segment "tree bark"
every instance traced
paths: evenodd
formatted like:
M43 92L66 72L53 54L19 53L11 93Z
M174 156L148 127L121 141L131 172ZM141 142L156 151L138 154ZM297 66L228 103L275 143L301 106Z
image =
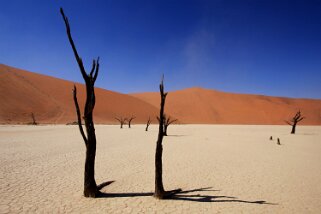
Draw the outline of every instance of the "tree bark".
M295 122L292 126L291 134L295 134L296 128L296 124Z
M63 17L66 27L67 35L73 51L81 73L85 81L86 87L86 101L84 111L84 117L87 137L85 134L82 125L81 118L81 114L77 98L77 90L75 85L74 87L73 94L74 102L76 110L79 129L85 143L86 147L86 154L84 176L84 197L97 197L100 193L95 180L95 166L96 144L96 138L94 125L93 118L93 112L95 104L95 98L94 85L98 75L99 67L99 56L97 60L93 60L92 68L89 74L86 73L82 60L79 56L72 38L69 24L68 19L65 15L61 7L60 11Z
M161 102L160 106L159 123L159 128L158 137L156 145L155 162L155 188L154 197L158 198L159 199L163 199L165 195L162 178L162 155L163 149L162 144L164 133L163 127L164 121L164 109L167 93L164 93L164 91L163 78L159 87L160 89Z
M151 121L150 116L149 118L146 125L145 131L148 131L149 126L151 123Z

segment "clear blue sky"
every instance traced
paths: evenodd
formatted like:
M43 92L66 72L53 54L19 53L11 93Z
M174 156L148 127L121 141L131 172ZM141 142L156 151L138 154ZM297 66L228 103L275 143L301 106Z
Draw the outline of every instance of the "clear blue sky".
M74 40L88 70L91 66L92 59L100 55L101 61L100 73L96 86L124 93L150 91L157 91L161 73L165 74L165 90L175 90L197 86L229 92L246 93L280 96L314 98L321 99L321 0L206 0L112 0L95 1L91 0L2 0L0 12L0 63L77 82L83 82L65 32L65 27L58 8L62 6L69 19Z

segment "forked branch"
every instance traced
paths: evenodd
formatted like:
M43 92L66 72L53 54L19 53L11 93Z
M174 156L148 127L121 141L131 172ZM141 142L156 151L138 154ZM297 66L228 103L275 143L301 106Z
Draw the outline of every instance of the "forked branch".
M86 145L87 145L88 141L83 129L82 125L81 116L81 115L78 102L77 97L77 89L75 85L74 84L73 95L74 103L76 108L77 116L78 124L80 132Z

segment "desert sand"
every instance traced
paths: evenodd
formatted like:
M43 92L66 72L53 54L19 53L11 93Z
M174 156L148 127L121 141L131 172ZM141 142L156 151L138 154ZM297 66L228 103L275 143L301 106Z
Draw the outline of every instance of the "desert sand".
M33 112L38 122L44 124L64 124L76 121L76 114L72 94L73 84L77 86L78 101L82 110L85 102L85 88L84 84L76 83L23 70L0 64L0 96L2 99L2 105L0 105L0 124L25 124L31 122L31 113ZM131 96L99 88L95 88L96 95L95 118L95 123L114 124L118 123L114 117L127 117L136 116L135 122L144 123L148 118L157 115L158 111L155 107L145 102ZM79 72L78 70L73 72Z
M298 110L302 110L302 115L306 118L299 124L308 125L321 125L321 100L305 99L296 99L256 95L252 95L228 93L200 88L190 88L173 92L169 92L166 102L166 113L172 117L178 119L179 123L184 124L250 124L281 125L285 124L284 120L290 120ZM0 96L2 100L0 107L0 124L26 124L31 122L31 112L35 114L37 122L44 124L64 124L76 121L75 109L71 93L74 83L72 82L27 71L0 64ZM158 113L160 103L159 92L149 93L133 94L129 95L98 88L96 90L96 104L94 112L96 123L107 124L118 124L114 117L126 117L137 116L133 122L143 124L151 117L154 123L158 121L154 118ZM78 98L81 107L85 101L85 88L83 84L76 83L78 90ZM155 91L158 90L158 85L155 85ZM69 72L76 72L80 74L78 70Z
M201 88L196 87L170 92L167 97L166 104L167 113L173 116L183 123L192 124L249 124L254 125L258 124L265 125L283 125L285 120L289 120L294 116L296 112L300 110L306 119L299 123L306 125L321 125L321 100L313 99L295 99L291 98L256 95L229 93ZM159 106L159 93L155 92L146 93L131 94L131 95L157 107Z
M172 200L158 200L152 197L154 186L154 158L157 133L157 125L152 125L147 133L142 125L135 125L130 129L112 125L96 125L97 138L96 177L97 183L114 180L115 182L101 190L109 197L94 199L82 197L85 148L77 126L56 125L40 126L16 126L2 125L0 129L0 213L166 213L321 213L321 207L321 126L297 126L297 134L291 136L289 126L213 125L171 125L168 131L169 136L164 138L163 171L164 186L166 190L182 188L183 192ZM281 138L281 145L276 145L276 138ZM270 142L269 137L273 136L274 140Z

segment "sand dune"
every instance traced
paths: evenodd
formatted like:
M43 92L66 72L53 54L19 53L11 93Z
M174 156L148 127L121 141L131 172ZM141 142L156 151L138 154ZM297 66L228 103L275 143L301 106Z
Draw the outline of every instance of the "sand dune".
M300 124L307 125L321 125L321 100L303 99L295 99L254 95L237 94L227 93L199 88L192 88L178 91L170 92L167 98L166 105L166 112L173 117L179 119L179 123L204 124L285 124L284 120L289 119L300 109L306 118ZM2 103L0 106L0 123L5 124L15 124L31 122L31 112L34 113L38 122L43 123L64 124L76 120L74 107L71 91L74 83L60 79L55 78L30 72L0 64L0 95L2 99ZM115 117L129 117L133 115L137 117L133 123L145 123L150 115L153 119L158 113L160 99L158 92L135 94L128 95L97 88L96 91L96 106L94 112L95 123L116 124ZM80 104L83 105L85 98L85 89L83 84L77 83L79 100Z
M172 92L167 95L166 107L165 111L169 114L175 116L182 123L211 124L285 124L284 120L289 119L300 109L302 113L306 118L299 124L312 125L321 125L321 100L305 99L296 99L255 95L226 93L213 90L209 90L201 88L191 88ZM159 93L152 93L145 93L133 94L131 95L145 101L157 107L159 104Z
M63 80L18 69L4 65L0 65L0 96L2 100L0 107L0 123L26 123L31 122L30 113L34 113L37 121L41 123L66 123L75 121L76 117L72 95L73 82ZM94 118L96 123L116 123L114 117L129 117L133 115L137 117L133 122L140 123L145 123L149 116L156 116L158 109L145 102L131 96L97 88L96 91L96 106L94 112ZM85 100L85 88L83 84L77 84L78 92L78 101L82 107Z
M117 126L109 125L97 125L96 181L100 183L112 180L116 181L102 190L109 197L93 199L83 197L83 190L85 147L77 127L61 125L51 126L7 126L0 126L0 213L200 213L320 213L321 209L321 155L321 126L299 126L296 135L289 134L291 127L283 126L198 125L174 125L169 127L169 136L164 138L163 169L163 180L165 189L183 188L183 192L176 199L159 201L152 197L154 186L154 155L158 129L156 125L152 125L149 132L144 132L144 125L135 125L130 129L121 129ZM269 139L270 134L281 139L281 147Z

